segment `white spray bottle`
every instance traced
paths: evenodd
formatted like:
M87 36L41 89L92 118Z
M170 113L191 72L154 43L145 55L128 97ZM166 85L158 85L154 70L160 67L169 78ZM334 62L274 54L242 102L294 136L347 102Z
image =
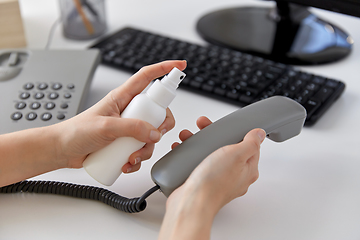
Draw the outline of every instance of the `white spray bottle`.
M157 128L164 122L166 115L166 109L175 97L176 93L175 91L180 83L186 75L175 67L172 71L161 80L156 80L145 93L142 93L134 97L132 101L128 105L121 114L121 118L136 118L148 122ZM112 185L120 175L122 166L127 163L130 155L144 146L146 144L131 137L121 137L102 149L91 154L86 158L83 164L84 169L96 180L101 183L108 186Z

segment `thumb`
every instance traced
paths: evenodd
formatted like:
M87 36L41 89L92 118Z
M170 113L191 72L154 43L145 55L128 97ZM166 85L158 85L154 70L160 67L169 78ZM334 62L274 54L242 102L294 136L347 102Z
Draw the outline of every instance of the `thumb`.
M266 132L262 129L259 128L255 129L254 129L247 133L243 141L249 141L249 140L254 142L258 144L259 147L262 142L263 142L266 136Z

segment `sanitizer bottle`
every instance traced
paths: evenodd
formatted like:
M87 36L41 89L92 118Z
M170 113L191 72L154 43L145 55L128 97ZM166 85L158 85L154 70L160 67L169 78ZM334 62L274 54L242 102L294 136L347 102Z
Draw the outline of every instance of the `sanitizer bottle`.
M135 96L121 114L121 118L136 118L148 122L157 128L164 122L166 115L166 109L172 101L176 95L175 91L180 83L186 75L175 67L172 71L161 80L156 80L149 88L146 92ZM122 166L127 163L130 155L144 146L146 144L131 137L121 137L102 149L91 154L87 157L83 163L84 168L94 179L103 184L109 186L113 184L120 175Z

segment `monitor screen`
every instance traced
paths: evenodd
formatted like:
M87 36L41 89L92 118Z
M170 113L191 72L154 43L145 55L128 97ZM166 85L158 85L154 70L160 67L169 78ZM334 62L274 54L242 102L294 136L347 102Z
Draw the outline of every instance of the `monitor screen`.
M327 10L331 11L345 14L353 16L360 17L360 0L278 0L276 1L285 2L290 2L298 4L305 6L310 6Z

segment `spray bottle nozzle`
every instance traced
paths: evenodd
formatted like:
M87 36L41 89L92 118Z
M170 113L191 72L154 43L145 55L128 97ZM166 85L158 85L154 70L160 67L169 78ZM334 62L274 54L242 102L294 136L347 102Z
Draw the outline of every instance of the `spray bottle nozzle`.
M169 72L169 74L167 75L162 79L162 83L167 86L171 89L174 90L178 88L178 86L183 79L185 78L186 74L179 70L179 69L175 67Z

